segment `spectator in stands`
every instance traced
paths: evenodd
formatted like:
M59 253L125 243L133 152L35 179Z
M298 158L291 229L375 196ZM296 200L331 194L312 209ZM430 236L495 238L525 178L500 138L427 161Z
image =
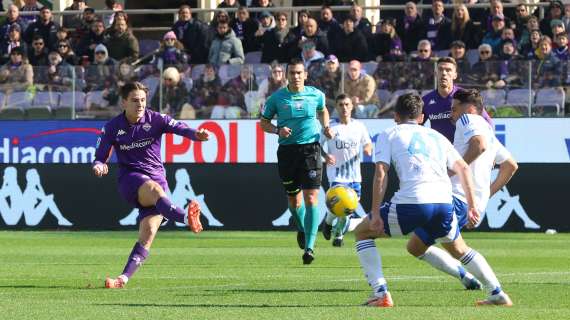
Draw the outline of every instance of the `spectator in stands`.
M304 26L307 21L311 16L308 10L299 10L297 14L297 26L296 26L290 31L298 38L299 38L303 35L304 31Z
M274 8L274 5L271 0L256 0L258 1L253 1L251 6L249 7L256 8L264 8L270 10L268 11L273 11L270 9ZM261 12L256 12L252 14L252 18L259 21L260 19Z
M49 52L45 45L43 38L38 35L32 40L32 49L28 51L28 60L30 64L34 67L43 66L48 66L48 54Z
M203 64L207 62L209 41L208 36L208 27L200 21L192 18L191 8L187 5L181 5L179 11L179 19L171 28L175 33L177 38L182 42L189 56L189 60L190 64Z
M104 24L102 20L97 20L93 22L90 32L84 37L80 41L76 47L77 54L80 56L87 56L89 61L93 61L94 57L94 51L97 45L104 43L105 39L105 29Z
M433 55L430 41L424 39L419 42L417 49L417 55L411 57L411 61L407 66L405 73L407 75L413 75L412 77L408 77L408 88L418 90L425 90L433 88L434 80L434 64L436 59Z
M338 21L334 18L332 10L329 6L325 5L321 7L320 18L318 22L318 26L319 30L320 30L326 34L328 39L335 39L336 35L342 31L342 28Z
M372 29L371 22L367 18L363 16L363 10L361 6L354 2L351 8L349 17L350 17L355 21L354 24L355 29L358 30L368 39L372 36Z
M261 63L268 63L276 61L283 63L287 61L287 53L295 41L295 37L293 33L289 32L289 29L287 19L287 14L284 12L280 12L276 14L276 27L264 33L262 40L262 50Z
M511 39L503 40L502 46L502 50L498 58L499 60L499 80L495 84L495 88L502 88L507 87L511 88L516 87L521 88L526 81L522 81L527 78L528 73L527 62L522 59L522 56L518 55L515 41Z
M538 19L536 16L529 16L527 20L527 22L524 26L524 28L520 29L517 30L518 35L519 35L517 39L518 41L518 51L520 52L523 47L528 45L530 42L530 32L533 30L539 30L539 26Z
M467 7L463 4L460 4L455 7L451 21L451 25L443 26L438 32L440 41L441 39L442 41L441 45L445 47L444 40L447 39L451 43L452 41L459 40L463 41L466 45L466 49L475 49L479 46L480 38L480 30L473 22L470 17Z
M255 33L255 50L257 51L262 49L263 40L263 36L267 31L272 30L275 26L275 20L273 16L270 12L266 11L263 11L259 17L259 24L258 29Z
M369 75L362 72L361 65L359 61L354 60L349 63L347 74L344 78L344 93L350 96L353 102L354 108L354 114L355 118L369 118L377 116L378 108L380 102L376 94L376 81Z
M237 13L237 17L231 22L231 26L236 36L242 43L243 48L245 53L251 52L257 50L256 45L255 34L259 27L258 22L254 19L250 17L250 14L247 8L242 6L238 9Z
M505 28L504 28L502 33L501 36L501 47L499 51L498 55L500 55L502 51L502 43L507 40L512 40L515 44L517 43L514 29L507 27Z
M24 0L24 6L21 7L20 10L22 17L26 22L27 24L28 25L33 23L36 22L37 18L35 14L27 13L28 12L40 11L43 7L38 5L37 0Z
M139 44L137 39L133 34L128 26L126 18L122 18L122 15L116 13L116 15L108 35L104 43L108 50L109 56L118 61L126 60L127 61L134 62L139 56Z
M305 43L312 42L315 46L317 51L319 51L326 56L329 52L329 42L326 33L325 33L318 29L317 21L313 18L309 18L306 22L301 36L297 37L295 44L291 46L291 49L289 55L289 60L295 58L299 57Z
M418 13L417 8L415 3L410 1L406 3L405 8L405 15L398 19L396 26L396 32L401 38L403 46L403 50L407 53L414 51L417 47L418 44L421 39L425 39L425 26L423 21L421 17Z
M76 56L68 40L63 40L58 42L58 50L57 50L60 55L65 62L73 66L78 65L80 62L79 57Z
M193 107L196 111L197 118L209 118L213 107L218 101L218 97L221 92L222 86L221 81L216 72L216 69L214 65L209 64L205 66L202 76L195 81L190 93L190 97Z
M116 1L114 0L105 0L105 10L113 10L114 12L115 13L105 14L103 15L102 20L104 22L105 28L109 28L113 25L116 13L122 11L123 9L122 5Z
M223 10L216 11L214 14L213 18L210 23L209 28L209 32L212 36L212 37L216 34L217 28L218 23L221 21L227 21L231 23L232 18L231 20L230 16L227 11L222 9Z
M243 116L247 114L247 110L245 102L245 94L250 91L258 91L258 86L255 75L252 71L249 65L242 65L239 75L234 78L229 80L222 88L224 95L220 96L219 103L224 106L239 107L241 115Z
M25 58L24 51L17 47L11 50L9 61L0 68L0 92L9 93L15 91L24 91L33 85L33 71L32 67Z
M465 44L461 40L457 40L452 43L450 49L450 56L456 61L457 67L457 72L458 76L456 80L457 84L462 84L466 83L466 77L470 72L471 67L470 63L466 57L466 48Z
M551 24L552 20L561 20L563 15L564 6L560 0L555 0L550 2L550 6L548 8L548 14L545 18L540 21L540 29L542 34L552 38L553 34L552 33L552 28Z
M242 44L240 40L236 38L235 33L230 29L228 21L219 21L216 35L211 45L208 59L210 64L218 65L225 64L243 64L245 59Z
M568 48L568 34L564 32L556 35L555 39L556 45L557 45L555 49L553 49L554 53L558 59L560 59L565 65L567 60L569 60L570 56L570 54Z
M275 63L271 63L271 72L268 78L264 79L259 86L258 92L258 96L264 101L272 94L279 89L285 87L287 84L287 80L285 74L285 70L282 64Z
M115 85L116 81L117 65L117 61L110 57L107 48L102 44L98 44L94 50L94 58L93 63L86 67L85 78L87 91L101 91L105 89L108 89Z
M539 47L541 52L541 56L537 62L532 65L535 69L534 74L536 78L533 84L535 88L554 87L561 85L562 65L561 61L556 56L552 50L552 40L547 36L543 36L540 41Z
M484 33L486 33L494 30L493 23L494 17L499 16L503 17L503 19L505 26L510 27L511 23L510 19L505 15L503 4L501 0L491 0L489 3L489 7L486 11L481 22L482 29Z
M10 4L7 8L6 16L6 20L0 25L0 42L8 41L8 37L9 31L11 26L15 24L19 25L21 32L25 32L27 25L26 21L21 18L19 13L19 9L15 4Z
M337 57L333 55L330 55L325 58L326 67L324 71L318 80L316 85L319 89L325 93L326 102L326 106L328 107L331 114L334 110L335 103L335 99L340 89L340 85L342 74L340 67L339 61Z
M567 33L564 23L562 20L557 20L557 19L551 21L551 31L553 35L552 39L553 38L555 38L555 36L561 33Z
M303 48L301 58L305 66L305 70L307 70L308 77L305 81L307 85L315 85L318 78L319 79L324 71L325 67L325 55L321 52L317 50L314 43L310 41L303 43Z
M62 25L65 28L72 29L76 29L81 27L83 22L83 13L72 15L64 15ZM83 12L87 7L85 0L73 0L72 5L64 9L66 11L79 11Z
M540 55L540 51L539 46L542 35L539 29L535 29L530 32L529 38L529 42L522 46L520 50L520 54L527 59L536 59L534 58Z
M516 17L514 23L515 27L515 31L517 35L517 40L521 41L520 40L520 39L523 33L527 30L527 26L528 22L531 17L535 17L536 19L536 16L531 16L529 11L526 5L522 3L518 5L517 5L515 13L516 13Z
M175 118L179 118L182 108L186 105L186 109L193 108L187 104L188 98L188 90L183 80L181 82L181 76L177 69L173 67L169 67L163 71L163 83L162 90L156 90L151 100L150 106L152 106L153 110L170 115ZM160 95L162 95L162 100L160 99Z
M93 8L85 8L82 15L82 19L80 22L78 27L71 33L71 37L72 45L76 48L83 38L88 37L92 29L92 26L96 20L95 11Z
M493 17L492 28L485 35L482 41L483 44L489 44L491 47L494 55L498 55L501 50L501 46L502 38L501 38L503 31L505 28L505 21L504 16L497 15Z
M331 43L333 51L341 62L348 62L352 60L357 60L363 62L368 61L369 52L368 49L368 44L364 34L355 28L355 20L349 16L343 23L343 30L336 33L335 37Z
M563 21L566 30L570 30L570 4L566 4L564 10L564 14L561 19Z
M176 39L176 35L173 31L169 31L163 36L163 40L160 45L158 52L153 56L152 64L158 69L164 70L170 67L175 67L180 72L184 72L188 67L188 59L186 54L184 50L183 44Z
M50 50L57 50L57 37L56 33L60 28L58 24L53 21L51 10L47 7L43 7L40 12L39 19L33 23L30 24L27 28L24 35L24 39L30 44L35 35L41 35Z
M474 87L485 88L495 88L496 83L499 79L498 69L498 65L495 60L491 46L488 44L481 44L478 50L479 54L479 61L473 65L469 79Z
M390 56L391 51L395 51L395 47L401 54L402 45L401 41L397 34L392 20L382 20L376 27L376 33L372 36L371 43L369 50L371 53L370 59L378 61L385 60ZM402 56L400 53L398 56Z
M441 35L439 33L440 29L447 25L447 29L451 24L451 19L450 19L444 15L444 4L443 0L432 0L432 15L427 19L425 27L426 31L426 37L430 42L434 50L446 50L450 47L448 46L449 40L447 39L441 39Z
M240 3L238 1L234 0L224 0L216 7L219 9L226 9L228 8L233 9L237 9L240 7ZM229 15L232 20L235 20L236 18L236 12L230 12Z
M0 63L3 64L7 62L10 58L10 53L13 48L19 47L22 51L25 57L27 57L28 49L27 45L21 37L21 30L19 24L12 24L9 29L8 38L5 42L0 43Z

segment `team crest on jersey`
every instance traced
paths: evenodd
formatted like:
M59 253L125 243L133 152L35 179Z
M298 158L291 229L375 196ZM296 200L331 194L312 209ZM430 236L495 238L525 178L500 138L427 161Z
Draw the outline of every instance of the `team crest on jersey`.
M145 123L142 127L144 130L148 132L151 128L151 125L149 123Z
M309 178L313 179L316 178L317 174L318 173L314 170L310 170L308 173Z
M431 105L436 103L434 99L431 99L428 104Z

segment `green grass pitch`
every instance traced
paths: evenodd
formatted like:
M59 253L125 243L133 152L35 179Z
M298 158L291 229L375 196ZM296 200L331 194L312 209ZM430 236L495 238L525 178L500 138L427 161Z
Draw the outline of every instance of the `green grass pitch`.
M149 259L123 290L103 289L104 276L119 274L136 238L136 232L0 232L0 319L312 319L559 319L570 319L570 234L546 235L542 234L468 233L465 237L468 243L486 256L515 304L512 308L474 307L475 300L486 296L483 292L470 292L463 290L459 282L408 256L405 250L405 239L381 239L376 242L383 259L384 271L396 305L391 309L368 308L359 306L367 297L370 291L359 266L352 235L348 235L344 248L334 248L319 235L314 264L303 267L294 232L203 232L197 236L185 231L159 232Z

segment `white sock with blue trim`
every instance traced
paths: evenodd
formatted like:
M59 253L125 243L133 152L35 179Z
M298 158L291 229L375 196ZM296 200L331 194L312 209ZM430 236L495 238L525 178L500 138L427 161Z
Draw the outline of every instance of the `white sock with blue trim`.
M455 259L450 255L446 251L434 246L430 246L426 252L422 255L417 258L426 262L436 269L443 272L448 274L460 280L465 279L472 279L473 275L466 271L459 261Z
M496 276L491 267L486 260L481 254L471 248L468 252L459 259L464 266L478 279L480 280L483 285L488 291L492 295L499 294L502 290L499 282Z
M387 291L387 285L383 274L381 257L377 250L374 240L361 240L356 242L356 250L363 270L369 284L373 289L375 296L382 297Z

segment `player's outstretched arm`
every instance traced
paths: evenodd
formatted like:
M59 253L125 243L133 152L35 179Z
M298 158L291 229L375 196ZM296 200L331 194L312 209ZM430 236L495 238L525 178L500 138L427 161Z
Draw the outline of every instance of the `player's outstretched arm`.
M453 169L458 176L465 193L466 198L469 208L468 218L469 222L467 226L471 228L479 224L480 214L477 210L476 207L474 191L474 186L472 178L472 173L470 169L468 164L462 159L458 159L453 165Z
M386 190L388 183L388 174L389 166L385 163L381 162L377 162L375 166L375 173L373 183L373 189L370 226L371 230L379 232L384 232L384 224L382 219L380 215L380 208L383 200L385 196Z
M491 191L490 195L492 196L507 184L518 169L518 164L515 159L511 157L502 163L501 163L499 167L499 171L497 177L491 184Z
M470 164L478 158L487 148L487 144L483 136L479 135L477 135L470 138L468 148L463 157L463 158L467 164Z

